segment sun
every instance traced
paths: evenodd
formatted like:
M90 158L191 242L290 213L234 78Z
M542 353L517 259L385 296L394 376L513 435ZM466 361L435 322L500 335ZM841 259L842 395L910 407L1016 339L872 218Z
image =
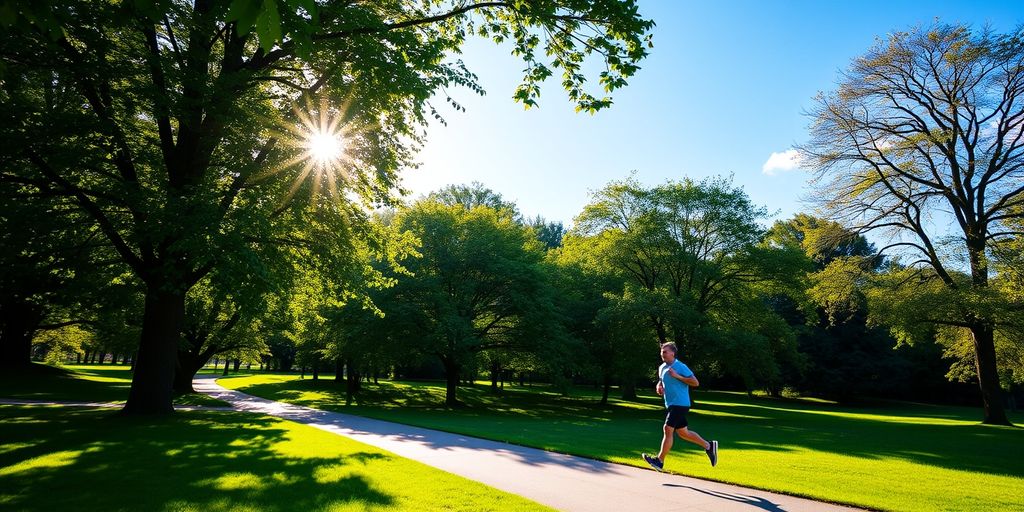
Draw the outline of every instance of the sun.
M309 157L319 165L326 168L332 168L336 166L344 156L344 147L341 135L340 133L335 133L316 131L309 134L306 141L306 149Z
M359 157L361 147L365 146L364 136L374 127L357 120L349 109L351 101L332 102L326 97L321 97L318 107L312 98L307 97L304 104L297 101L292 106L293 115L286 117L273 134L275 140L282 140L290 155L275 165L269 167L256 179L264 179L279 173L293 174L293 182L282 198L278 210L283 211L305 185L309 185L311 197L314 202L321 193L338 201L353 188L363 162Z

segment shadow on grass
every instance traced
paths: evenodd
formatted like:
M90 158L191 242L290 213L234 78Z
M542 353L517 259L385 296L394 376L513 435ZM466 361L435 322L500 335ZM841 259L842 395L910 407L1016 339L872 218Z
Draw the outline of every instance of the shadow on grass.
M33 363L30 367L5 372L0 377L0 398L61 402L123 402L127 400L131 385L132 374L130 366L114 365L70 365L62 367ZM174 394L174 405L212 407L224 407L229 405L198 393ZM101 379L91 381L89 377Z
M895 408L861 410L834 406L809 407L766 403L712 403L704 402L696 414L718 438L729 440L730 448L782 451L797 448L836 453L870 459L902 459L916 463L946 468L996 474L1022 475L1021 467L1015 462L1024 458L1024 430L1016 427L981 425L973 417L953 412L922 416ZM712 413L737 413L753 418L738 422L729 422L711 415L701 418L702 409ZM968 409L967 414L980 414Z
M129 391L131 374L123 369L109 370L105 376L116 378L125 378L129 380L114 382L102 382L76 378L74 371L41 364L33 364L30 368L0 373L0 397L47 401L122 401L126 399ZM97 375L105 372L101 370Z
M860 408L793 400L752 397L741 394L701 391L691 417L692 427L706 437L718 439L727 449L784 452L803 450L872 459L900 459L922 465L1000 475L1024 475L1018 461L1024 459L1024 428L978 425L979 409L888 403L880 407ZM491 395L487 386L460 386L459 393L467 408L450 410L443 407L444 384L430 383L383 382L379 385L366 385L353 406L344 406L344 388L326 380L315 383L309 379L247 386L240 391L313 407L608 460L619 457L632 458L637 444L647 438L659 438L664 413L658 397L642 397L637 401L646 407L614 402L602 407L591 397L565 397L521 387L508 388L500 395Z
M388 458L383 454L360 452L330 457L293 456L287 453L288 432L277 426L277 420L234 413L180 413L157 423L94 410L2 407L0 411L0 439L5 447L0 457L0 509L30 511L77 510L244 510L282 511L330 508L334 505L355 503L385 506L393 504L393 497L374 489L362 468L373 459Z

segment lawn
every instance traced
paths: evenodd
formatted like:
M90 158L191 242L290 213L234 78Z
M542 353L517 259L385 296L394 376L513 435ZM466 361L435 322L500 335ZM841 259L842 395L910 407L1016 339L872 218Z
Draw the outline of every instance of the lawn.
M23 406L0 406L0 510L53 512L58 510L95 511L216 512L223 511L267 512L286 511L408 510L429 511L549 510L533 502L321 430L267 416L221 411L185 411L162 419L125 417L109 410L63 407Z
M886 510L1020 510L1024 478L1024 429L981 425L978 409L894 403L862 408L841 407L831 403L751 397L744 394L698 390L695 395L699 403L690 416L692 430L721 442L720 466L711 469L702 450L678 440L665 466L672 472L841 503ZM581 392L569 398L538 388L507 387L502 396L492 396L485 385L459 388L466 408L450 410L443 407L444 384L382 381L380 385L366 384L355 405L345 406L343 388L326 379L318 383L292 375L258 375L219 379L222 385L266 398L498 440L642 467L639 453L658 449L664 408L653 394L635 402L616 401L601 407L592 393ZM1015 412L1010 418L1024 424L1024 415Z
M34 364L27 370L0 373L0 398L46 401L99 402L123 403L127 400L132 378L131 367L126 365L69 365L58 367L39 364ZM193 393L176 396L174 400L175 405L212 406L228 406L229 404L202 394Z

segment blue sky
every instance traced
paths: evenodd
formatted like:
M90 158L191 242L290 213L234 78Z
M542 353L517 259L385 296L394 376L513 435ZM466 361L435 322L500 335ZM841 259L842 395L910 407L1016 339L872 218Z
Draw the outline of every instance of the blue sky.
M461 57L488 93L481 98L468 90L449 91L468 111L446 113L447 126L433 124L428 132L428 141L418 157L422 167L404 172L404 185L416 196L449 184L478 181L517 203L525 216L539 215L569 224L588 201L590 192L633 173L648 186L687 177L698 180L712 175L732 175L754 201L782 219L810 208L799 201L809 193L805 171L778 168L766 174L765 165L774 153L782 154L806 138L809 120L804 114L817 92L832 90L841 70L885 34L934 21L963 22L1007 32L1024 22L1024 2L942 1L773 2L743 1L687 2L671 0L640 0L641 14L656 21L653 50L626 88L616 92L613 107L595 115L577 114L556 81L543 88L539 109L526 110L510 99L524 66L504 48L483 40L470 41ZM779 154L773 161L785 162Z

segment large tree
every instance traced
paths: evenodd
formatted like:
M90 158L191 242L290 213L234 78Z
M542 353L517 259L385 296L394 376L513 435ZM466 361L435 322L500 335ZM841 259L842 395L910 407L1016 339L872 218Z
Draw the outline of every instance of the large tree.
M446 403L450 406L458 405L457 388L461 372L475 363L476 356L484 351L505 352L538 350L545 341L561 340L561 325L553 312L552 291L541 265L543 251L530 229L515 222L505 212L482 206L467 209L461 205L447 205L436 201L424 200L399 213L395 225L397 229L410 232L421 241L420 257L409 258L404 264L411 275L396 276L397 283L385 293L380 305L389 324L402 333L407 348L438 359L444 366L447 379Z
M526 62L525 77L514 98L535 106L541 84L556 68L564 71L562 84L579 109L593 112L612 104L610 99L589 94L582 66L589 54L605 61L598 83L608 92L624 85L646 53L644 35L654 24L640 17L633 0L494 1L490 2L401 1L351 2L216 0L115 2L82 0L58 3L26 3L12 16L5 12L0 45L7 89L34 93L17 95L25 110L38 112L4 128L4 156L19 163L1 171L18 179L42 180L71 198L89 216L146 289L139 353L126 413L171 412L171 390L189 290L230 256L251 244L274 244L301 249L324 241L345 253L369 208L391 201L400 169L411 165L429 115L439 115L430 98L454 85L481 91L472 72L448 58L473 34L512 42L514 52ZM294 227L311 220L333 228L312 238ZM321 143L344 139L343 152ZM44 102L57 93L62 101Z
M620 312L610 318L638 317L652 332L652 338L660 342L675 341L692 364L741 378L749 385L776 379L775 356L792 352L792 336L762 300L768 289L795 278L801 258L790 249L762 244L763 230L756 222L766 211L752 204L744 192L721 178L695 182L689 179L648 188L631 179L612 183L594 194L593 200L576 219L577 225L566 241L566 250L577 250L576 244L584 244L598 266L618 273L626 283L612 303ZM645 348L651 343L638 333L636 342ZM629 396L629 378L624 393Z
M910 256L908 263L917 270L918 279L894 281L901 286L931 286L923 281L935 281L946 293L948 307L918 310L918 321L965 331L972 341L986 424L1008 424L1000 396L994 338L1002 318L976 306L969 296L989 294L991 273L990 251L1015 233L1006 223L1021 216L1024 188L1024 31L1002 35L958 25L936 25L893 34L857 59L842 76L837 90L818 97L810 141L801 148L805 165L815 173L822 209L828 216L861 232L878 231L893 240L883 251L898 251ZM962 267L970 272L965 280L957 275Z

